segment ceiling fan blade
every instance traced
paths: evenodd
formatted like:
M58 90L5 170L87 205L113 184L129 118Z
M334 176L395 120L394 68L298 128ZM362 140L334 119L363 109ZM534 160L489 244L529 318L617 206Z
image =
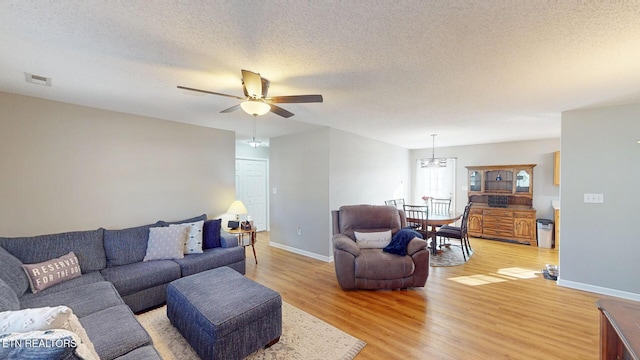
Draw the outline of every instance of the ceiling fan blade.
M240 108L240 104L238 104L226 109L225 109L219 112L222 113L229 113L238 110Z
M267 97L268 90L269 88L270 82L269 80L265 78L261 78L262 80L262 97Z
M220 93L209 91L198 89L181 86L177 86L177 88L186 90L204 93L209 94L234 98L242 100L246 99L245 98L227 94Z
M285 118L288 118L294 116L294 114L282 108L275 105L269 105L271 106L271 110L270 111L276 114Z
M291 96L278 96L265 99L269 103L304 103L323 102L323 98L322 95L295 95Z
M242 69L243 85L244 89L245 87L245 92L248 96L258 98L262 98L262 79L260 75L256 73Z

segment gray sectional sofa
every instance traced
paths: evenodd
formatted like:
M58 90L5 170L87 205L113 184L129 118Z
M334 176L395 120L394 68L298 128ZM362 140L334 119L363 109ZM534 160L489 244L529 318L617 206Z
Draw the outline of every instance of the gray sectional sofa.
M245 274L245 248L237 246L237 239L232 235L220 230L219 246L207 249L201 254L184 255L184 259L143 261L146 251L149 228L174 224L206 220L206 214L197 217L170 223L162 221L152 224L120 230L105 230L81 231L21 238L0 238L0 311L63 305L70 307L81 322L101 359L160 359L147 333L135 318L134 313L163 304L166 300L166 290L169 283L182 277L222 266L229 266L240 273ZM38 263L65 255L72 251L77 257L83 275L35 293L31 292L28 279L21 265Z

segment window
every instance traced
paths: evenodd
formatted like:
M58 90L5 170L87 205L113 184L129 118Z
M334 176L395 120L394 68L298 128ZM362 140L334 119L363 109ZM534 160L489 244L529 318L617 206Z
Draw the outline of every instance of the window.
M447 158L447 167L421 167L421 159L416 160L416 174L413 204L424 204L423 196L439 198L452 198L452 203L451 210L455 212L455 190L456 158Z

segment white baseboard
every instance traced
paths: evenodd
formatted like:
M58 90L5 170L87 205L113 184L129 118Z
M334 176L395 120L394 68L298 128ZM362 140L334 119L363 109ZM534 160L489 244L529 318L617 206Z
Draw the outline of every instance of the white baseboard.
M297 254L312 258L326 262L333 262L333 256L328 257L296 248L281 244L270 241L268 245L277 248Z
M598 286L565 280L559 278L557 282L559 286L596 293L611 296L627 299L631 300L640 301L640 294L617 290Z

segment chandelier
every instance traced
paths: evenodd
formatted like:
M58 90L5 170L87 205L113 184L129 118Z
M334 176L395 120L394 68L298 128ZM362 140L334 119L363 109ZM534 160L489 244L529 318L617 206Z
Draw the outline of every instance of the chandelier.
M442 167L446 167L447 165L447 159L445 158L436 158L435 155L435 136L437 136L437 134L431 134L433 140L432 141L432 158L428 159L422 159L421 162L421 167L424 168Z

